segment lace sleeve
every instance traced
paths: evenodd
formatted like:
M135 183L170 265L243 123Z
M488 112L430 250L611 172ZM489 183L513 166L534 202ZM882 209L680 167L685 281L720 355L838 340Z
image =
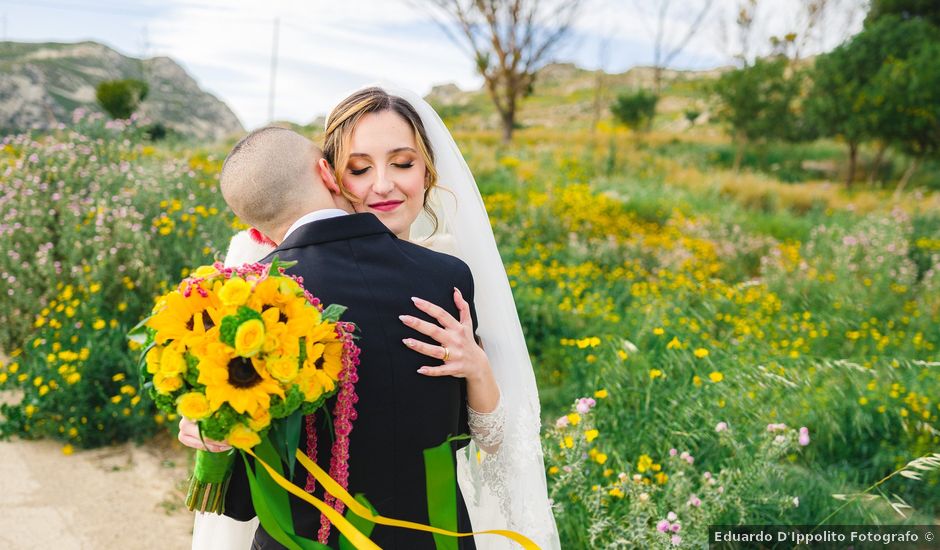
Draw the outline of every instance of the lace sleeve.
M489 454L493 454L497 452L503 439L505 416L505 410L502 403L502 398L500 395L500 399L495 409L488 413L483 413L476 411L468 405L467 407L469 415L468 421L471 435L476 444L485 452Z

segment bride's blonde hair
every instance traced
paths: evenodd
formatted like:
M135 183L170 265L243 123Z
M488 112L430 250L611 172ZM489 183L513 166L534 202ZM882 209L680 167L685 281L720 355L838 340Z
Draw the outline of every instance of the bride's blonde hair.
M329 115L327 119L324 138L323 154L333 169L336 180L344 196L353 203L358 203L362 199L352 194L343 183L343 176L348 165L352 135L359 121L367 114L386 111L391 111L399 115L413 127L418 150L425 160L426 168L423 207L436 232L439 221L429 204L430 191L436 187L438 175L434 162L434 153L430 147L425 128L420 117L412 105L402 98L389 94L379 87L370 87L353 93L338 104Z

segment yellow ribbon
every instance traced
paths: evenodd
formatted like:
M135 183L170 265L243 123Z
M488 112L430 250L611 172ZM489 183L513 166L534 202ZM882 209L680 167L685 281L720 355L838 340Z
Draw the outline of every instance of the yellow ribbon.
M278 484L292 494L311 504L321 511L357 549L374 550L382 549L358 530L336 510L319 499L302 490L282 476L260 458L250 449L245 449L246 453L255 458L257 462L261 464ZM298 449L298 455L306 458ZM327 479L333 480L327 474Z
M392 519L373 514L369 509L358 502L338 483L334 480L314 462L298 449L296 453L296 458L328 492L345 504L350 510L359 516L371 522L383 525L435 533L455 537L464 537L483 534L490 534L504 536L518 543L526 550L540 550L539 546L522 534L508 530L491 530L460 533L409 521ZM350 538L356 548L360 547Z

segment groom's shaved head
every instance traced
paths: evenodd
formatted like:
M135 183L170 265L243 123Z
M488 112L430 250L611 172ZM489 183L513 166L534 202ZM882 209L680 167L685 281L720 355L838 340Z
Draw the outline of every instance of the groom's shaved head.
M224 161L220 179L221 192L226 203L241 220L270 236L274 229L290 223L309 211L312 197L320 181L315 164L322 156L321 150L310 140L291 130L273 126L254 130L236 144Z

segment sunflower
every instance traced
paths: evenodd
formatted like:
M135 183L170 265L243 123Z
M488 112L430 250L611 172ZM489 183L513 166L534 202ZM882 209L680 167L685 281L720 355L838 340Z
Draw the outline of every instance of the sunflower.
M163 307L147 322L147 326L156 331L155 340L158 344L163 344L169 340L182 341L188 345L203 337L208 330L218 325L219 317L217 312L218 298L211 292L205 298L194 290L187 298L179 289L165 295L158 307Z
M308 302L303 296L295 297L283 304L282 308L286 322L292 331L308 330L310 327L322 324L322 318L319 310Z
M247 305L253 309L260 311L266 307L272 306L279 307L285 304L292 297L281 294L279 288L278 278L270 276L256 283L252 294L248 301Z
M206 393L211 411L217 411L224 403L228 403L236 412L254 414L261 408L265 409L269 408L271 395L277 395L283 399L285 393L278 382L271 377L261 360L257 358L246 358L235 355L234 350L223 344L215 344L207 346L207 353L200 358L198 383L206 385Z
M304 366L324 371L331 379L336 380L342 368L342 363L343 343L336 339L316 341L308 338L306 345L306 357Z

